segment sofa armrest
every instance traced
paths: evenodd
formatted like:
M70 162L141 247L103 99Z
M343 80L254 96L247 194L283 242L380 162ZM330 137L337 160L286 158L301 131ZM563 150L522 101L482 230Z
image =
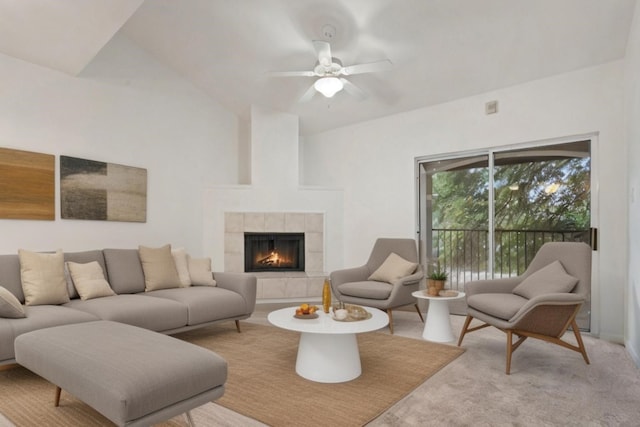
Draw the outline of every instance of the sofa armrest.
M213 272L218 287L233 291L239 294L244 298L246 306L246 314L251 314L255 310L257 286L257 280L256 276L244 273Z
M392 283L393 284L411 285L417 283L419 283L424 277L424 271L423 271L421 266L419 266L415 273L412 274L408 276L403 277Z
M330 278L332 286L338 286L344 283L363 281L367 280L370 275L368 268L365 266L361 266L359 267L351 268L334 271L330 273Z
M466 297L476 294L487 293L511 293L513 289L524 279L519 276L518 277L514 277L495 279L479 280L468 282L464 286Z

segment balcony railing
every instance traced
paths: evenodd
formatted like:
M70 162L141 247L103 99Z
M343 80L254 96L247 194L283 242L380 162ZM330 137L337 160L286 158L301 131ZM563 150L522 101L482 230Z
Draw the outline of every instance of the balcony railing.
M450 288L462 290L466 282L474 280L487 279L491 278L488 266L488 230L468 229L432 229L432 236L433 248L429 263L438 263L440 267L448 273L448 280ZM496 229L495 233L493 278L518 276L523 273L541 246L546 242L563 241L582 241L590 244L590 230L516 230Z

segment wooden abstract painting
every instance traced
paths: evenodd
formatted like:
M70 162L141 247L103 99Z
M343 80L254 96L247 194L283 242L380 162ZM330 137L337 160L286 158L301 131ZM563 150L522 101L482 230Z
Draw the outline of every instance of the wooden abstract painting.
M55 155L44 154L4 148L0 148L0 218L13 219L55 220Z
M104 220L113 221L146 222L147 169L64 156L60 156L60 174L61 218L66 219Z

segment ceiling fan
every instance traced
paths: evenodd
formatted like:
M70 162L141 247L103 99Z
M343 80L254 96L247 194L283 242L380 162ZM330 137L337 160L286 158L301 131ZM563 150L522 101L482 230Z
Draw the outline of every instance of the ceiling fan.
M302 96L299 101L304 102L309 101L317 91L326 97L330 98L343 89L351 95L361 100L366 98L367 94L361 89L343 77L359 74L389 70L392 66L391 60L386 59L376 62L357 64L344 67L339 59L332 57L330 43L320 40L314 40L313 44L317 54L318 60L313 70L305 71L292 71L270 72L268 75L278 77L290 77L294 76L313 77L317 78L313 84Z

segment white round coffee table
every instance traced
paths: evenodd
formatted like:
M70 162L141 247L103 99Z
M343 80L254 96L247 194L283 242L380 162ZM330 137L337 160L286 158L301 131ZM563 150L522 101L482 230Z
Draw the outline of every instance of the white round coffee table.
M418 290L411 294L416 298L429 300L429 306L422 336L426 340L437 342L450 342L455 340L452 330L449 314L449 310L448 301L464 298L466 293L460 292L455 296L448 297L442 296L432 296L427 294L426 290Z
M319 316L314 319L299 319L294 317L296 307L290 307L270 312L267 320L276 327L301 333L299 342L296 365L297 374L311 381L327 383L336 383L349 381L359 377L362 371L356 334L380 329L388 325L388 317L386 313L376 308L364 307L373 316L365 320L347 322L334 320L330 314L324 313L321 309L317 312Z

